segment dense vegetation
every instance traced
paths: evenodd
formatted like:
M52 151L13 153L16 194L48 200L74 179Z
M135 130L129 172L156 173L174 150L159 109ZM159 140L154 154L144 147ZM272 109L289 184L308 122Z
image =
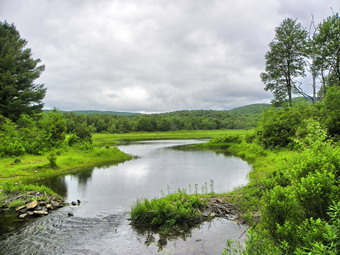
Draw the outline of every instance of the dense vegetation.
M245 249L226 249L225 253L260 254L340 254L340 149L339 144L340 108L339 35L339 15L335 14L322 22L311 40L307 42L307 32L295 21L287 18L276 30L276 38L270 45L270 50L266 56L266 72L261 75L267 89L274 92L274 104L287 107L265 110L255 132L246 136L232 135L215 138L199 147L206 149L217 149L235 154L253 163L254 169L249 175L251 181L247 186L240 188L228 195L243 211L243 216L251 226ZM313 105L298 104L293 108L292 94L297 93L307 96L300 88L296 79L305 76L306 58L311 58L314 78L320 74L322 84L316 99L316 90L311 98ZM173 218L176 208L163 217L170 217L162 220L163 225ZM142 205L138 204L136 208L151 203L145 200ZM157 204L161 200L152 200L152 204ZM148 214L150 210L146 210L140 214ZM313 48L309 48L312 43Z
M185 111L180 111L167 113L153 114L140 114L124 116L120 115L104 114L81 114L64 112L67 126L67 132L72 133L76 130L76 124L81 122L85 126L89 126L92 132L101 133L124 133L144 131L148 132L167 131L192 130L204 130L227 129L246 129L253 128L257 125L261 115L262 106L259 111L255 113L244 112L242 113L236 113L225 111L199 110ZM253 107L257 109L259 107Z

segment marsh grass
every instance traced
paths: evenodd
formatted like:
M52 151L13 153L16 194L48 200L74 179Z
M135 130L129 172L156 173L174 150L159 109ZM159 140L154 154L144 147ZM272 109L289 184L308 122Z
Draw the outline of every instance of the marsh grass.
M163 234L168 234L183 226L190 227L200 222L202 215L203 214L199 211L204 208L207 202L203 195L198 194L190 195L182 192L180 193L174 193L161 198L157 198L149 200L147 199L139 199L133 206L131 210L131 221L132 225L145 227L148 226L152 229Z
M103 146L108 145L114 145L122 141L150 140L171 139L207 139L219 137L223 137L227 135L236 135L245 136L254 132L253 130L187 130L187 131L184 130L180 131L156 132L135 132L123 134L93 134L93 145L99 145Z

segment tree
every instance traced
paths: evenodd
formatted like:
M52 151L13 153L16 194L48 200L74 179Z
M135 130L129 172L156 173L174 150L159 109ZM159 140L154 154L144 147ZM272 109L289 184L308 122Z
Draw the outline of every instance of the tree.
M340 86L340 43L339 45L340 37L340 18L338 13L325 19L317 28L317 32L313 38L314 40L315 49L316 57L315 61L316 71L321 74L322 87L320 93L319 93L322 98L326 92L326 87L331 86Z
M42 127L46 134L46 139L48 143L52 146L56 147L61 145L64 142L66 134L66 120L62 114L58 110L54 108L54 109L44 116L44 117L41 121L41 123Z
M287 18L275 30L275 37L269 45L270 48L265 57L266 61L266 72L261 73L261 78L265 85L265 90L269 90L273 92L274 96L273 104L281 104L288 99L289 106L292 106L292 93L300 93L304 94L297 84L296 78L305 76L305 68L304 53L306 46L307 31L295 20Z
M0 114L14 121L16 121L23 114L34 115L40 112L44 104L40 101L44 98L46 91L43 84L35 84L34 81L39 78L44 69L44 65L39 65L40 59L32 59L31 49L25 48L27 44L26 40L22 39L14 24L9 24L6 22L0 22Z

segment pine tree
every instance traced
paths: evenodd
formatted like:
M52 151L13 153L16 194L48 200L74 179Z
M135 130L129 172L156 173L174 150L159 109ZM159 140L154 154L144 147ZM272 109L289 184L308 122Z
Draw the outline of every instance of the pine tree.
M43 84L35 84L34 81L39 78L44 69L44 65L37 65L40 63L40 59L32 59L31 49L27 48L26 49L27 41L21 38L19 33L14 25L6 22L0 22L0 114L14 121L18 120L21 114L35 115L35 114L40 112L43 106L42 99L44 98L46 91Z

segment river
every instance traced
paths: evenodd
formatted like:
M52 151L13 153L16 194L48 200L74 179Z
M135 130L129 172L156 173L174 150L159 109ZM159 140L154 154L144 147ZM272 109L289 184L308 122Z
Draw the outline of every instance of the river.
M224 219L218 219L205 223L183 235L166 240L160 240L158 235L142 235L131 227L128 220L130 207L140 197L150 198L159 197L183 188L189 193L210 191L219 192L227 192L247 183L247 175L251 168L249 164L239 158L207 151L188 149L185 145L203 142L199 140L163 140L161 141L150 141L136 142L119 146L120 150L138 157L132 160L116 165L107 165L86 169L74 174L47 179L43 183L64 196L68 202L78 200L82 201L79 206L67 206L47 216L22 221L6 214L2 215L0 221L6 221L5 230L0 231L0 254L34 254L38 255L55 254L165 254L220 254L224 247L227 239L239 241L239 237L244 233L245 227L235 222Z

